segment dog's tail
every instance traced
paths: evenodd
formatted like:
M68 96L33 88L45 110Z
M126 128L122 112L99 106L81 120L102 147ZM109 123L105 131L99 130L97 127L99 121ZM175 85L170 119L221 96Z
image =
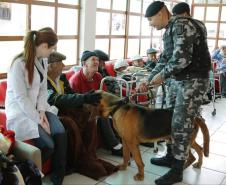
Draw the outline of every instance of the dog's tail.
M203 146L203 150L204 156L208 157L209 155L209 146L210 138L209 131L206 124L204 119L201 117L196 117L195 120L197 124L200 128L202 132L203 136L203 142L204 142Z

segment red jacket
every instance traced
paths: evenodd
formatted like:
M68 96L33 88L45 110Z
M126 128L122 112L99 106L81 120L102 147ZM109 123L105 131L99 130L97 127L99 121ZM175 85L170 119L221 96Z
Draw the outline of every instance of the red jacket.
M91 90L97 90L99 89L102 78L102 75L98 72L95 73L92 80L90 81L86 78L83 72L83 69L80 69L78 72L74 73L70 79L69 80L70 85L73 90L78 93L85 93ZM103 90L106 90L106 86L103 86Z

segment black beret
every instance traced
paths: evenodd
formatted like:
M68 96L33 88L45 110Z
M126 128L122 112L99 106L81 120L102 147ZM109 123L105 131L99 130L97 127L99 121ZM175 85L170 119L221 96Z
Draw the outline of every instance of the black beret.
M145 14L145 17L151 17L158 13L163 7L165 5L164 2L160 1L155 1L151 3L148 7Z
M85 61L89 58L93 56L94 56L98 57L96 53L95 52L86 50L86 52L85 50L82 54L81 61Z
M175 16L176 15L181 14L186 12L187 13L190 15L190 8L188 4L184 2L181 2L177 4L173 7L172 12Z
M95 52L99 59L100 60L105 61L109 61L109 56L104 52L100 50L94 50L94 52Z
M151 48L147 50L147 54L152 54L157 53L157 50L156 50L152 48Z
M58 52L52 52L48 58L48 63L50 64L51 63L60 62L66 59L66 56Z

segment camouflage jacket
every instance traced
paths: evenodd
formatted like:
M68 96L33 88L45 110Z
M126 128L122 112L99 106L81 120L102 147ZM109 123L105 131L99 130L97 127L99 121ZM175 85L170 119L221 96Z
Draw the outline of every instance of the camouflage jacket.
M201 21L195 20L191 18L179 16L174 16L170 18L170 19L165 32L163 36L164 50L159 61L156 66L152 71L149 77L150 81L156 74L160 72L161 76L165 79L171 77L178 77L183 76L182 80L187 78L201 77L208 78L208 74L210 66L211 66L210 61L210 57L207 44L206 34L206 30L205 26ZM205 53L196 52L197 48L203 47L205 44L205 52L208 57L209 58L207 62L204 60L208 65L208 69L204 68L200 62L201 60L197 62L197 58L202 56ZM199 27L198 30L196 24ZM194 25L195 21L196 25Z

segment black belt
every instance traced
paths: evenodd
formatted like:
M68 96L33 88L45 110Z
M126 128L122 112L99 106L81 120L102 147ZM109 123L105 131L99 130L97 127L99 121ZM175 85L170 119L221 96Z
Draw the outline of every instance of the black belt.
M192 73L190 74L183 75L185 74L181 75L173 76L176 80L176 81L189 80L199 78L209 78L209 74L208 73L206 74L201 74L203 73L199 74L195 73L196 74Z

